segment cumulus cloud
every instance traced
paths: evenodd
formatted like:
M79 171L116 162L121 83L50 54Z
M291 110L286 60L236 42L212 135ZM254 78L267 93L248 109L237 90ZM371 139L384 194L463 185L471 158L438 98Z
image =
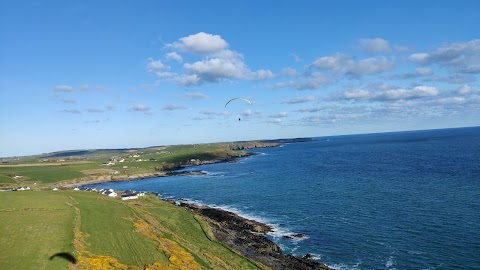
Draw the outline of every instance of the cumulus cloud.
M471 92L471 87L469 85L465 85L461 87L460 87L457 92L459 93L457 94L463 95L467 94Z
M301 77L296 80L292 80L285 82L280 82L268 87L275 89L284 89L307 90L312 90L319 89L327 84L328 82L327 78L319 72L312 72L314 73L307 74Z
M207 120L214 119L218 117L226 117L231 115L231 113L226 111L221 112L207 111L201 111L203 112L199 112L199 114L192 119L197 120Z
M428 76L433 74L433 72L431 68L425 67L420 67L416 68L416 74L417 74L421 76Z
M204 32L199 32L199 33L180 38L179 41L166 45L169 47L182 51L190 53L199 54L210 55L224 50L228 47L228 43L218 35L209 34Z
M413 79L421 77L427 77L433 75L433 71L431 68L425 67L419 67L415 69L415 72L411 72L402 74L396 75L391 76L390 78L395 79Z
M222 79L246 79L248 74L250 72L243 62L232 59L212 58L207 60L198 61L192 64L185 63L184 67L188 72L194 75L198 76L199 80L211 82L216 82Z
M390 51L390 46L389 42L381 38L372 38L368 39L361 39L357 40L358 45L359 49L367 53L375 53L386 52Z
M347 90L331 98L331 100L337 100L341 99L350 100L377 101L388 101L401 100L414 99L437 96L439 92L437 88L429 86L416 86L411 89L395 88L390 88L385 90L379 91L372 91L361 89L353 89Z
M80 114L83 113L79 110L75 109L67 109L60 111L64 113L76 114Z
M369 99L373 97L373 95L370 91L359 89L351 89L353 90L348 90L344 92L344 97L347 99Z
M170 52L165 54L165 58L168 60L174 60L172 61L182 62L183 60L182 56L175 52Z
M303 97L297 97L290 99L287 100L282 102L282 103L289 104L293 104L304 103L314 101L316 100L316 97L314 96L305 96Z
M388 100L409 99L425 97L429 97L438 95L439 91L435 87L423 86L417 86L412 89L396 89L388 90L376 96L375 98L379 100Z
M62 103L69 104L73 104L77 103L77 100L73 99L61 98L59 99Z
M281 125L283 124L283 122L281 118L275 118L267 120L264 122L272 124Z
M298 74L297 73L296 69L292 68L290 68L286 67L288 68L283 68L282 71L282 75L292 77L294 77Z
M304 113L306 112L311 113L325 111L330 110L335 108L335 106L331 106L321 105L322 106L318 106L308 107L297 110L297 112Z
M286 112L280 112L276 114L269 116L272 118L284 118L288 117L288 113Z
M249 109L246 110L241 113L242 118L246 118L261 117L261 113L257 111L253 111Z
M167 70L171 69L170 68L170 67L166 65L160 60L148 59L147 68L150 71Z
M129 109L129 111L136 112L143 112L145 114L150 115L151 113L150 108L147 106L142 104L139 104L135 105Z
M478 39L465 42L459 42L445 45L429 52L417 53L409 55L409 60L418 64L426 65L437 64L453 68L457 71L463 73L471 73L476 74L480 73L480 39Z
M200 92L194 92L192 93L188 93L182 96L182 98L190 100L194 100L207 99L208 97L208 96Z
M170 72L170 66L164 64L161 60L157 60L153 59L149 58L151 59L148 59L147 67L146 67L148 72L155 75L160 78L164 78L171 77L175 75L175 73Z
M169 104L167 104L162 107L162 110L171 111L178 110L182 110L186 109L186 107L181 105Z
M272 79L274 76L273 72L269 70L265 70L261 69L262 70L258 70L255 75L256 79L261 80Z
M184 71L177 74L169 72L169 69L161 65L153 69L156 75L163 78L172 77L174 82L187 87L200 85L206 82L213 83L217 83L230 80L259 80L270 79L274 77L272 70L260 69L256 72L249 69L245 63L243 55L235 51L229 49L229 45L220 35L216 35L203 32L180 38L179 40L164 47L173 51L165 55L166 60L174 60L182 63L185 59L178 53L187 53L193 55L193 60L186 62L182 65Z
M321 57L317 59L310 65L311 67L336 73L344 74L352 76L361 76L382 73L393 69L394 64L388 60L384 57L374 58L369 58L357 60L352 56L344 54L335 54L337 55Z
M85 110L89 113L101 113L105 112L105 111L101 109L89 108Z
M58 85L54 87L54 91L61 92L74 92L74 88L72 86L66 85Z
M318 89L325 85L328 81L322 74L318 72L315 72L311 74L300 79L301 80L294 85L294 89L301 90L309 90Z
M190 75L184 75L175 77L175 81L181 85L184 86L192 86L199 85L200 83L200 78L198 75L194 74Z

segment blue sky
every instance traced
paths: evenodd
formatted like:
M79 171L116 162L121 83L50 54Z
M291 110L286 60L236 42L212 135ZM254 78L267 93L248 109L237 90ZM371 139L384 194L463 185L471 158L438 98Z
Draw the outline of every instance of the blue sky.
M0 1L0 156L24 155L71 149L139 147L176 144L348 134L470 126L480 126L480 36L480 1ZM245 97L252 101L252 105L239 101L224 107L225 102L234 97Z

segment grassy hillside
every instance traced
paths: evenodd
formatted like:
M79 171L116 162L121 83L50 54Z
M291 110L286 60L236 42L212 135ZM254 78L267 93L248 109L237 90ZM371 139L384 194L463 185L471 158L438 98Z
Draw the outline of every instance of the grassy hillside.
M0 256L0 269L64 269L68 266L72 269L238 269L261 269L266 267L242 257L213 238L208 226L203 220L182 208L176 207L153 196L148 196L135 200L126 202L98 194L81 191L25 191L21 192L0 192L0 232L0 245L2 249Z
M52 153L41 156L26 157L19 159L3 159L0 165L0 187L13 187L26 185L32 187L52 186L59 183L74 182L95 179L101 177L107 177L119 179L141 174L161 173L179 165L191 164L193 160L200 162L224 158L236 157L245 153L231 150L227 144L199 144L197 145L185 145L136 149L67 151Z

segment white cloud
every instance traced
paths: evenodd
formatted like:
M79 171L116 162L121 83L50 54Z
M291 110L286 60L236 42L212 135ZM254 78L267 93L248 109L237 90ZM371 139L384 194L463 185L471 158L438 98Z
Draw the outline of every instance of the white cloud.
M75 109L64 109L66 110L62 110L61 112L66 113L76 114L80 114L83 113L79 110Z
M188 93L183 96L184 99L195 100L206 99L209 97L204 94L200 92L194 92L192 93Z
M175 81L181 85L184 86L194 86L200 84L200 79L198 75L194 74L192 75L184 75L175 77Z
M105 112L105 111L101 109L89 108L85 110L89 113L101 113Z
M347 99L370 99L373 95L370 91L359 89L351 89L353 90L349 90L344 93L344 97Z
M291 77L295 77L297 74L297 73L296 69L292 68L287 68L289 67L282 69L282 75L283 75Z
M300 80L300 82L295 85L295 89L300 90L309 90L318 89L325 85L328 81L327 80L322 74L318 72L315 72L305 77Z
M430 56L426 53L414 53L416 54L411 54L408 59L414 62L418 63L422 63L426 62L429 57Z
M466 99L463 97L448 97L444 98L440 98L429 103L431 104L438 105L451 105L462 104L466 103Z
M261 117L261 113L256 111L253 111L249 109L246 110L241 113L242 118L248 118L246 119L257 117L255 118Z
M58 85L54 87L54 91L61 92L74 92L74 88L72 86L66 85Z
M61 98L58 100L62 102L62 103L69 104L73 104L77 103L77 100L73 99Z
M318 89L322 87L328 83L327 78L323 76L320 72L312 72L314 73L307 74L299 78L295 81L291 80L286 82L280 82L268 87L275 89L285 89L308 90L313 90Z
M410 60L418 64L437 64L451 67L462 73L480 73L480 51L480 39L477 39L466 42L459 42L445 45L427 53L417 53L410 55L409 60Z
M148 115L151 114L150 109L148 106L142 104L139 104L135 105L129 109L129 111L138 112L143 112L143 113Z
M390 47L389 42L381 38L372 38L370 39L361 39L357 40L359 49L367 53L374 53L385 52L390 51Z
M249 69L245 63L243 55L235 51L228 49L229 45L220 35L216 35L203 32L180 38L178 41L166 45L165 47L174 51L165 54L165 59L183 62L183 72L170 73L166 67L159 65L154 70L156 75L163 78L173 77L173 81L183 86L196 86L207 82L214 83L231 80L259 80L270 79L275 76L271 70L261 69L255 72ZM193 60L186 62L177 52L189 53L193 55Z
M172 111L177 110L182 110L186 109L186 107L181 105L169 104L167 104L162 107L162 110Z
M150 58L149 60L148 58L147 69L149 71L167 70L171 69L170 68L170 67L166 65L160 60L155 60Z
M261 69L256 72L256 79L261 80L272 79L274 76L273 72L269 70L265 70Z
M427 97L432 97L436 96L440 93L437 88L428 86L417 86L411 89L393 88L388 88L375 92L370 91L361 89L353 89L345 91L339 94L333 96L330 100L340 100L344 99L349 100L377 101L389 101L409 99L415 99Z
M265 121L267 123L279 125L281 125L283 122L281 118L276 118L272 119Z
M165 54L165 58L168 60L174 60L172 61L182 62L183 60L182 56L175 52L170 52Z
M416 68L416 74L417 74L421 76L428 76L433 74L433 72L431 68L425 67L420 67Z
M210 55L224 50L228 47L228 43L218 35L214 35L203 32L199 32L199 33L180 38L179 41L167 45L167 47L171 47L186 52L206 55Z
M149 58L151 59L148 59L147 67L147 71L150 73L155 75L160 78L165 78L172 77L176 74L174 73L169 71L171 67L165 64L160 60L156 60Z
M302 97L298 97L287 100L281 103L289 104L293 104L304 103L314 101L316 100L316 97L314 96L306 96Z
M269 117L276 118L284 118L288 117L288 113L286 112L280 112L276 114Z
M206 59L207 60L198 61L192 64L186 63L183 67L190 73L198 76L199 80L204 81L212 82L216 82L222 79L246 79L250 73L248 69L242 61L233 60L231 59L216 58Z
M308 112L310 113L315 112L325 111L330 110L336 108L333 106L327 106L323 105L325 106L318 106L303 108L296 111L301 113Z
M199 115L194 117L193 119L196 120L207 120L214 119L218 117L226 117L231 115L231 113L226 111L221 112L207 111L203 111L199 113Z
M382 100L388 100L409 99L425 97L437 96L439 92L435 87L423 86L417 86L412 89L406 90L408 89L394 89L385 91L382 93L376 96L375 99Z
M394 67L393 63L388 60L384 57L374 58L369 58L358 60L358 61L352 56L344 54L335 54L337 55L321 57L315 60L310 66L315 68L332 72L336 73L340 73L353 76L361 76L382 73L390 70Z
M462 95L468 94L471 90L471 87L469 85L465 85L461 87L460 87L457 92Z

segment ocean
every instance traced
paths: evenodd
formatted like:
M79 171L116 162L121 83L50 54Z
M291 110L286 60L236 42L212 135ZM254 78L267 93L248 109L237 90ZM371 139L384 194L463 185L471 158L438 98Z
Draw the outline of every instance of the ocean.
M321 262L337 269L480 269L480 127L358 135L318 137L311 142L285 144L280 147L251 150L258 154L240 159L236 162L213 164L190 167L185 170L203 170L207 175L162 177L128 182L106 183L94 186L124 190L128 189L159 192L164 198L183 199L201 204L222 208L274 226L275 231L269 235L287 253L302 256L310 253ZM286 237L295 233L304 234L298 238Z

